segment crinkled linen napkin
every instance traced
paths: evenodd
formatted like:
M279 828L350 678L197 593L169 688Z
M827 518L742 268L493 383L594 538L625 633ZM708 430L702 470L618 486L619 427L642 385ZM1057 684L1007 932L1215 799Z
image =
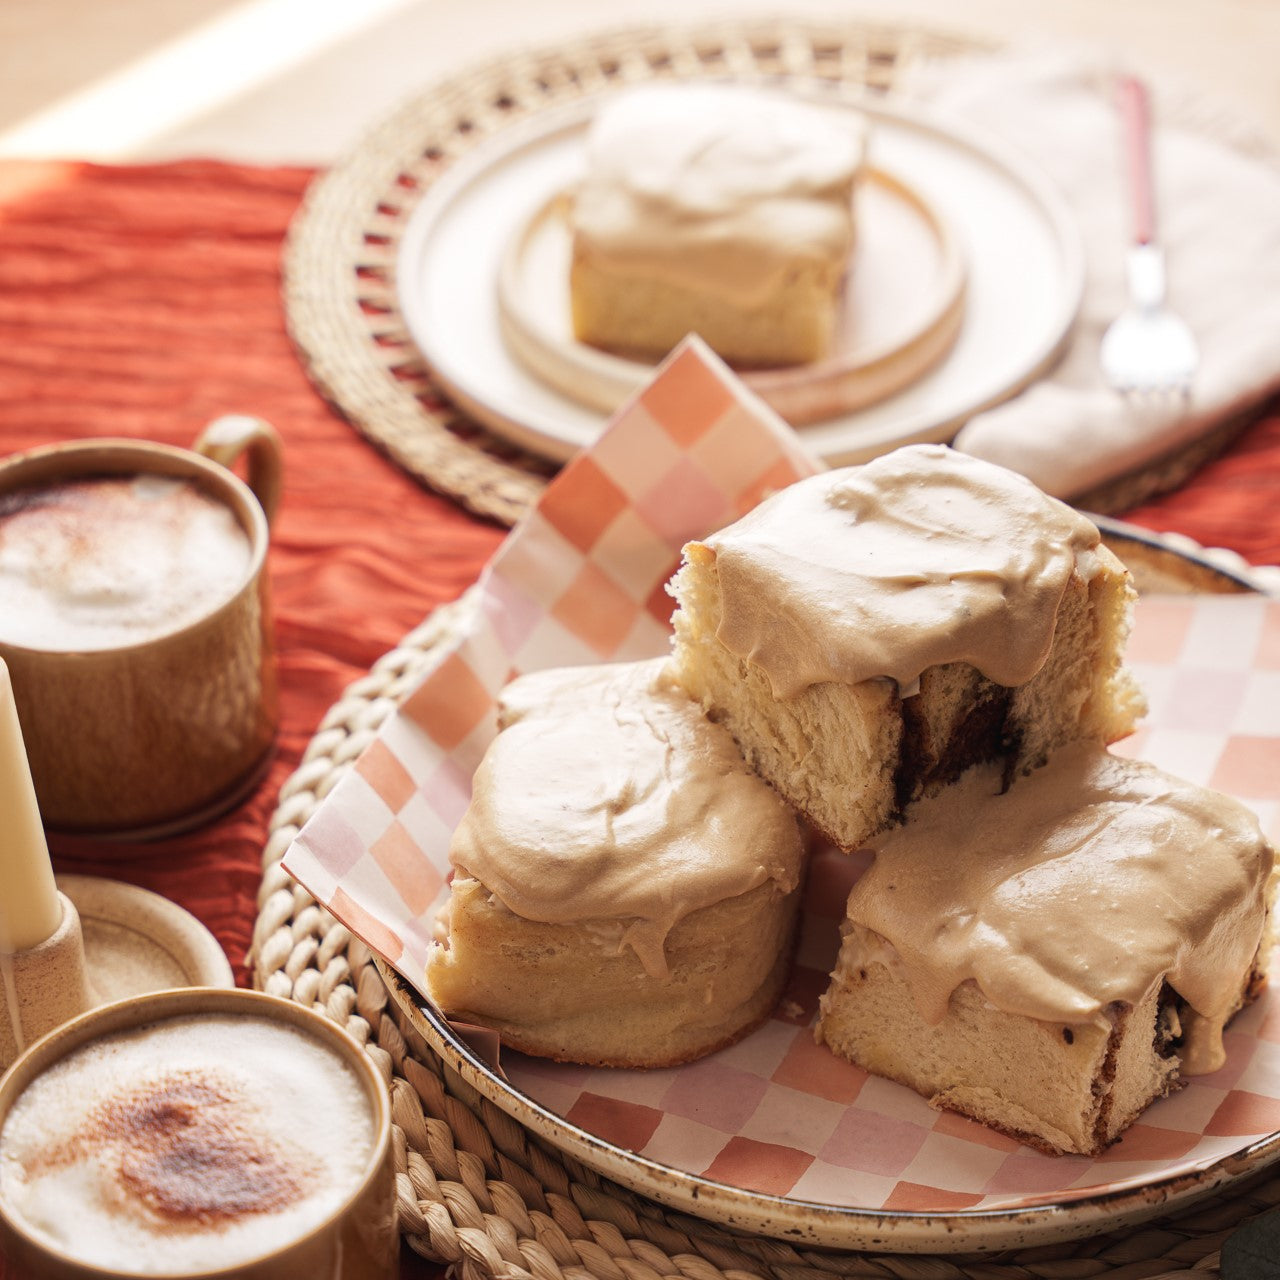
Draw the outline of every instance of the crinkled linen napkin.
M1166 256L1169 304L1192 325L1202 358L1191 401L1185 408L1137 406L1103 384L1097 352L1105 328L1126 304L1124 266L1132 225L1119 119L1111 96L1117 73L1136 69L1095 53L1073 50L994 55L926 64L903 92L953 117L989 130L1037 164L1068 200L1083 237L1087 278L1079 318L1060 365L1018 397L974 417L960 430L955 447L1022 472L1053 495L1069 500L1184 447L1224 420L1280 388L1280 153L1244 122L1197 94L1156 76L1145 76L1151 92L1152 144L1158 235Z

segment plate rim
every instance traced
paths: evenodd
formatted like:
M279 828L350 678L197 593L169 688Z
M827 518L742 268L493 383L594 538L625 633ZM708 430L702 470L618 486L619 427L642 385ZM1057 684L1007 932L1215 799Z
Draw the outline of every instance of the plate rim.
M558 1115L500 1075L416 992L407 978L375 953L374 963L393 1000L447 1066L512 1119L599 1174L666 1207L732 1228L786 1241L830 1248L928 1254L983 1252L1062 1243L1148 1221L1176 1207L1184 1208L1280 1161L1280 1131L1263 1136L1200 1167L1161 1179L1157 1176L1108 1191L1023 1206L944 1211L890 1210L833 1205L736 1187L675 1168L616 1145Z
M750 1191L679 1170L620 1147L573 1124L498 1075L395 968L374 951L373 962L392 1000L445 1064L495 1106L554 1147L607 1178L670 1209L689 1213L705 1221L777 1239L832 1248L911 1254L975 1253L1067 1242L1141 1223L1195 1203L1280 1162L1280 1129L1198 1167L1170 1176L1155 1175L1109 1191L1021 1206L947 1211L857 1209ZM1114 517L1089 514L1105 538L1130 542L1169 554L1248 593L1280 599L1280 572L1270 575L1231 552L1202 547L1178 535L1162 534Z
M97 875L58 872L55 878L58 889L71 901L86 926L97 923L146 939L167 955L183 973L188 985L227 988L235 985L233 968L221 944L207 925L175 901L141 885ZM110 958L88 950L91 968Z
M1083 236L1066 198L1034 161L979 124L952 121L927 104L850 96L819 80L783 75L766 82L815 102L842 107L926 133L996 169L1022 191L1051 236L1060 265L1056 319L1014 378L1002 377L997 391L984 384L967 402L904 417L899 425L859 436L858 411L798 430L839 430L853 437L838 447L815 444L831 466L862 462L901 444L950 440L963 421L1021 392L1054 364L1069 343L1083 303L1086 275ZM436 225L469 186L515 153L582 129L602 100L627 90L613 86L555 106L499 129L452 165L413 207L396 246L394 256L394 293L408 336L440 386L452 400L498 436L544 459L564 463L585 445L575 428L556 430L488 400L472 378L456 369L431 340L429 320L423 317L422 262ZM542 382L541 388L578 416L584 407ZM608 414L591 410L593 437L608 422ZM944 366L953 353L949 351L925 371L926 375ZM966 263L966 296L974 268ZM879 403L891 405L894 395Z

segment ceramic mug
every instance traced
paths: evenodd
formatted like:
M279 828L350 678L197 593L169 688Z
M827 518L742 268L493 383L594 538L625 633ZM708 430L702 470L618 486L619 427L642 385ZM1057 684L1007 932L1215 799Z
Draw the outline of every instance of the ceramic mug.
M399 1241L389 1093L381 1074L357 1042L324 1016L288 1000L252 991L191 988L148 994L101 1007L59 1027L27 1050L0 1080L0 1250L19 1274L32 1280L119 1280L145 1275L253 1280L391 1280L398 1275Z
M281 445L275 430L260 420L235 415L212 422L190 450L138 440L82 440L32 450L0 461L0 651L10 670L18 713L43 822L50 828L83 833L150 836L167 834L206 822L242 798L265 770L277 726L275 667L265 565L270 525L281 486ZM245 454L248 484L229 468Z

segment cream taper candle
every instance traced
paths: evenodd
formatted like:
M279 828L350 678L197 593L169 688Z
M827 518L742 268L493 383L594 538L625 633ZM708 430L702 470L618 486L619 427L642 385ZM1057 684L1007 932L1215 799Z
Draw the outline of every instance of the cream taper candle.
M33 785L7 666L0 660L0 953L13 953L26 950L47 940L59 928L62 912Z

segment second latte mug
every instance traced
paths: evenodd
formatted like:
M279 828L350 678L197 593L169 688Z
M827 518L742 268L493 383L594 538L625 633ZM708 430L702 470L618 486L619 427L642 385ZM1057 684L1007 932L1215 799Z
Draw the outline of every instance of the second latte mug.
M399 1249L390 1096L379 1070L360 1045L326 1017L291 1001L252 991L193 988L154 993L109 1004L65 1024L33 1045L0 1080L0 1250L26 1280L134 1280L145 1275L215 1280L395 1280Z
M32 450L0 461L0 657L7 663L42 818L48 827L75 832L143 836L168 834L206 821L235 803L257 781L268 760L277 725L276 685L266 563L271 518L281 489L281 449L277 433L258 419L228 416L209 425L191 450L133 440L80 441ZM248 484L229 469L241 455L247 456Z

